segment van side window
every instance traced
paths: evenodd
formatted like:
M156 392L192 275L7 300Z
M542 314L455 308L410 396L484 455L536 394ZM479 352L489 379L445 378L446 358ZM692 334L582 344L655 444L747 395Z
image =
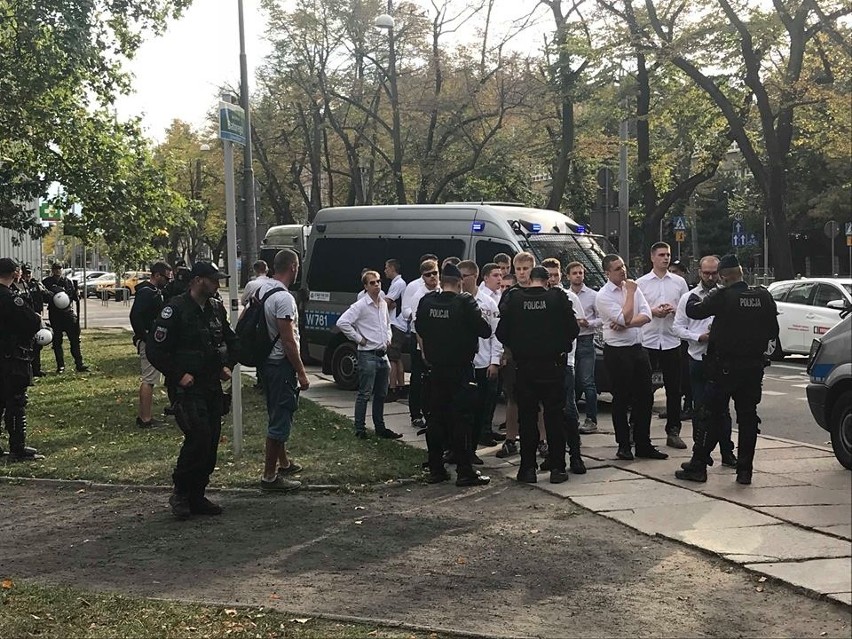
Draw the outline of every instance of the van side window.
M451 256L466 257L466 245L463 239L429 238L375 238L354 237L350 238L318 238L313 244L306 284L310 290L333 292L357 292L361 290L361 272L365 267L383 273L385 260L393 258L401 261L403 278L408 282L419 277L419 257L427 253L434 253L441 259Z
M476 244L476 253L475 260L480 268L486 264L493 261L494 256L500 253L504 253L512 257L516 254L515 248L507 244L487 239L479 239Z

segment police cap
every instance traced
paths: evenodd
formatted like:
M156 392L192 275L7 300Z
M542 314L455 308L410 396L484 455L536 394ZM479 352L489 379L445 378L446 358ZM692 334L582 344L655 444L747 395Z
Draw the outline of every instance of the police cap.
M226 279L230 277L229 275L222 272L213 264L207 261L196 261L191 270L190 275L192 278L197 277L205 277L213 279Z
M720 259L718 266L719 271L727 269L735 268L740 266L740 263L736 255L732 254L727 254Z
M451 263L448 263L443 266L441 274L441 278L452 278L461 279L462 277L461 273L457 266Z
M0 275L9 275L15 272L19 267L18 262L12 258L6 257L0 259Z
M530 279L534 280L538 280L547 281L549 277L549 274L546 268L542 266L536 266L531 270L530 275Z

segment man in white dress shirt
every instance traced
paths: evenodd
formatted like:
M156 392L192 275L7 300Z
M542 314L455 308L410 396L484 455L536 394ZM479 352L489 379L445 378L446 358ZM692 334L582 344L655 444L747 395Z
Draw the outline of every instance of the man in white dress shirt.
M612 415L618 447L617 458L627 460L634 459L630 441L630 429L627 411L629 406L634 427L634 438L637 458L665 459L669 456L652 446L650 435L650 426L653 395L650 364L647 353L642 345L641 327L651 321L651 310L642 292L633 280L628 279L625 264L619 255L609 254L604 257L602 264L608 280L598 293L595 301L598 314L602 321L604 345L604 363L610 378L613 398Z
M390 363L390 374L388 395L385 401L395 401L404 396L405 381L404 376L404 367L402 361L402 354L407 342L406 333L393 323L402 312L402 299L407 286L401 274L401 262L396 259L390 259L385 262L384 275L390 282L387 292L384 297L387 302L392 334L391 343L388 349L388 356Z
M391 334L387 304L382 293L380 276L377 271L367 270L361 278L367 294L350 306L338 319L337 326L348 339L357 344L359 386L354 413L355 435L360 439L367 439L366 424L366 412L367 404L372 396L372 419L377 437L389 439L397 439L403 436L385 427L383 415L385 398L387 393L390 367L386 352L391 340Z
M667 446L679 449L685 449L686 445L680 437L681 423L681 378L682 362L681 341L672 328L675 313L679 300L689 289L684 279L668 270L671 259L671 251L669 245L663 242L658 242L652 245L650 253L652 264L652 270L637 280L637 286L649 304L652 316L650 322L642 326L642 343L648 354L652 370L660 369L663 375L666 397L666 422Z
M676 335L688 343L689 368L693 402L693 440L703 441L703 434L707 428L708 412L705 398L707 381L704 369L703 359L707 352L709 339L709 333L713 318L694 320L686 316L686 304L691 294L695 294L702 300L719 285L718 270L719 258L715 256L706 256L699 262L699 271L700 281L698 285L682 296L678 304L673 325L673 329ZM728 411L723 421L719 444L723 465L736 468L737 459L733 452L734 448L731 435L732 421Z
M502 280L502 271L496 263L491 262L484 265L481 271L482 281L479 285L478 290L484 294L489 296L495 304L499 306L502 290L501 286Z
M585 268L582 263L576 261L568 264L566 268L570 284L570 288L580 301L585 317L577 317L580 329L575 348L575 387L577 393L582 392L585 398L585 420L579 427L580 434L591 434L597 432L597 392L595 375L596 355L594 341L596 330L603 325L598 315L595 304L597 292L585 285Z

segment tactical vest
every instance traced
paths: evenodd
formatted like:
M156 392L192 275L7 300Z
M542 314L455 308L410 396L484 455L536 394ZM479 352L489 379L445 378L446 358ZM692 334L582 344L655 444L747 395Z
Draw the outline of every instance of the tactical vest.
M516 360L532 359L551 360L563 353L570 351L572 342L575 337L567 326L562 325L570 310L571 303L562 291L555 289L544 289L540 287L520 288L513 292L507 304L507 312L511 314L513 331L509 345Z
M743 361L758 363L763 361L768 342L772 337L772 329L776 312L774 301L768 291L761 287L734 287L720 289L717 294L723 295L723 310L714 316L711 328L711 340L709 351L723 361Z
M478 349L478 337L470 324L470 306L473 302L473 297L466 293L442 293L432 292L423 297L417 313L416 327L424 342L424 353L430 364L440 366L461 366L471 363ZM482 316L475 308L476 315Z

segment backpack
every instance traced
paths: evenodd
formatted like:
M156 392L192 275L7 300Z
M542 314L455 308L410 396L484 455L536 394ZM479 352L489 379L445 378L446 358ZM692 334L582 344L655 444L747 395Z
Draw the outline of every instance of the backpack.
M282 286L266 292L261 299L256 295L252 297L250 303L238 320L235 331L239 339L238 360L240 364L256 367L260 365L267 359L280 335L276 335L273 340L269 336L264 309L265 304L268 298L275 293L286 290Z

